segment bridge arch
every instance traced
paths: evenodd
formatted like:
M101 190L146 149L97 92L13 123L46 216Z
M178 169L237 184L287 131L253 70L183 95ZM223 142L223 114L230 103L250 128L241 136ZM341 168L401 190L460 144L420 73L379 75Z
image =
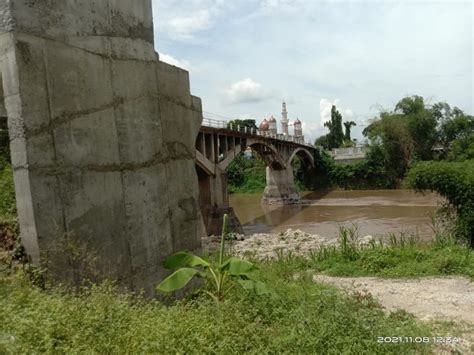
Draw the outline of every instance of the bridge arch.
M260 156L265 162L267 166L274 170L282 170L286 168L285 160L283 158L278 152L278 151L273 145L260 142L248 142L248 146Z
M237 228L241 228L237 218L229 204L227 185L227 170L231 162L235 160L237 156L249 148L265 161L266 169L266 185L262 198L262 204L290 204L299 203L300 197L295 187L293 168L291 163L294 157L298 157L305 169L316 166L311 152L314 147L307 146L289 137L277 136L267 136L254 131L229 130L227 123L219 122L213 125L202 126L196 140L195 146L196 150L196 169L199 180L199 184L201 191L200 201L204 224L209 234L219 234L222 223L222 215L228 214L233 225Z
M285 169L286 163L284 159L278 151L273 145L258 141L254 141L248 140L245 145L240 145L233 148L222 161L219 162L219 166L222 170L226 170L230 164L239 154L244 152L245 148L249 147L255 152L263 159L267 166L273 168L271 169L280 170Z
M289 158L287 162L287 164L291 164L292 161L297 155L299 159L300 158L303 163L304 164L308 167L315 167L314 158L312 154L306 149L301 147L297 147L292 153Z

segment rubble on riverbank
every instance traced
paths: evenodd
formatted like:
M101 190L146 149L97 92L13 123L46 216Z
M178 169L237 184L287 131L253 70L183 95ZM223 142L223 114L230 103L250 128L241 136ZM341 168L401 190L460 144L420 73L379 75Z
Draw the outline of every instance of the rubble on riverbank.
M317 234L311 234L298 230L287 229L287 231L278 233L260 233L249 235L235 234L232 239L226 243L226 247L233 255L240 256L251 256L260 259L269 259L274 258L280 255L308 255L313 251L317 250L323 247L335 246L339 244L339 239L323 237ZM204 252L213 252L217 250L219 246L220 238L215 236L211 236L202 238L202 246ZM373 239L372 235L357 239L356 243L360 245L370 243Z

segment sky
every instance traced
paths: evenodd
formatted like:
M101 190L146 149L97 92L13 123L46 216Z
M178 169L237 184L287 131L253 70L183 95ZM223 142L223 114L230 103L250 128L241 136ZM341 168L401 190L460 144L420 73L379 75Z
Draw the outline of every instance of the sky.
M283 0L153 0L155 47L161 60L188 70L192 94L202 98L204 116L217 119L250 118L260 121L272 115L281 119L281 102L286 100L290 121L299 118L302 122L306 140L312 140L328 132L323 123L330 118L331 105L336 104L344 119L357 122L352 135L360 140L362 128L382 110L392 110L400 99L409 95L422 95L429 104L442 101L458 107L467 113L474 114L474 1L378 0L355 1Z

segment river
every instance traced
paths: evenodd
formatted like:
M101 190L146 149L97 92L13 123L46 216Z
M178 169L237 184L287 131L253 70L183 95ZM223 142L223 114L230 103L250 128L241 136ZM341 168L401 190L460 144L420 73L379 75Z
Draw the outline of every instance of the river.
M313 234L317 234L327 237L336 237L339 225L357 225L361 236L369 235L376 236L391 233L416 233L424 238L432 236L432 224L431 217L443 199L433 193L420 194L409 190L357 190L352 191L306 192L301 193L302 201L300 205L284 206L270 206L260 205L262 193L250 194L236 194L230 195L230 204L234 209L244 228L245 234L262 233L276 233L290 229L298 229Z

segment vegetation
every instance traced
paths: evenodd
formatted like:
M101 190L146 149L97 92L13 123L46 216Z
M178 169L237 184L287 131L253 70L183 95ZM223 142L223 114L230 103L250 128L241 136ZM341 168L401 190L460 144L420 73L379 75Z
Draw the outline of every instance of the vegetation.
M454 232L458 237L463 238L469 241L471 246L474 247L474 160L460 162L424 162L417 165L409 171L407 182L409 186L418 190L429 190L438 192L440 195L446 198L448 203L447 210L453 209L456 213L457 217L455 225Z
M474 277L474 252L455 243L452 239L439 237L433 245L421 245L413 238L392 236L390 246L374 242L360 247L354 229L341 228L340 247L315 249L309 257L281 256L277 260L255 261L257 268L252 272L254 277L264 281L279 297L264 297L240 288L230 288L217 308L211 299L196 294L167 306L156 300L148 300L140 296L121 292L110 282L83 288L76 292L50 286L43 290L34 286L18 272L0 278L0 353L29 353L33 352L66 353L88 352L99 353L236 353L369 353L374 354L431 353L430 344L377 344L377 336L399 336L403 334L415 337L438 333L430 325L418 322L408 313L401 311L385 314L380 306L370 295L358 293L349 294L330 286L313 282L313 273L322 271L331 275L396 277L459 274Z
M373 240L365 244L360 245L355 228L341 228L339 246L323 247L310 253L310 257L298 257L290 255L280 257L273 265L281 275L292 275L303 270L313 273L318 272L333 276L349 276L353 277L366 276L374 276L392 278L455 275L463 275L474 279L474 251L467 247L457 242L455 237L445 233L435 233L435 241L430 244L422 244L416 236L402 234L398 235L392 234L388 236L388 244Z
M343 123L345 128L344 138L346 142L352 142L351 135L351 128L352 126L356 126L356 123L353 121L347 121Z
M255 153L250 156L246 156L245 154L241 153L230 163L227 169L228 189L229 193L251 193L263 191L266 185L265 169L266 165L264 161Z
M17 276L0 280L0 353L7 353L173 353L218 353L222 354L263 353L342 353L401 354L415 350L419 353L428 353L431 349L429 344L377 344L377 336L383 335L392 336L407 334L414 337L432 334L426 325L418 324L412 316L404 312L395 312L386 316L377 302L368 295L358 294L348 296L332 287L314 283L308 278L284 281L269 265L263 265L260 274L282 296L278 298L262 298L234 289L217 309L214 302L206 298L186 299L167 307L159 302L121 293L110 283L91 287L74 294L58 289L42 291Z
M207 281L207 285L211 285L212 291L200 288L198 291L204 292L217 302L222 301L225 295L233 285L227 285L230 279L234 279L244 289L253 291L257 294L271 294L270 289L263 283L253 279L251 274L256 268L252 263L235 257L231 257L224 261L224 256L225 240L228 235L228 216L226 213L223 218L223 225L220 244L220 249L218 257L218 261L215 266L210 262L189 252L183 251L177 253L167 258L164 262L164 267L168 269L179 268L160 283L157 287L157 291L166 292L172 292L183 288L195 277L201 277Z
M403 98L395 107L395 111L382 111L379 118L374 120L363 132L367 137L382 159L386 173L399 179L403 179L407 171L412 164L419 161L448 159L460 161L473 158L472 154L474 150L474 117L465 114L458 108L451 109L447 103L437 103L431 106L426 105L422 97L417 96Z
M16 211L15 194L13 180L13 172L11 164L7 158L0 155L0 221L8 221L14 219L16 215Z
M342 115L337 109L335 105L333 105L331 111L331 120L324 123L324 126L328 128L329 133L320 137L315 140L315 146L320 146L327 150L343 147L353 146L354 142L351 138L351 130L352 126L356 126L356 123L354 121L350 121L342 122ZM344 131L342 130L344 125Z
M228 122L228 128L238 129L236 128L238 127L246 127L254 129L258 129L258 128L254 119L235 119Z

